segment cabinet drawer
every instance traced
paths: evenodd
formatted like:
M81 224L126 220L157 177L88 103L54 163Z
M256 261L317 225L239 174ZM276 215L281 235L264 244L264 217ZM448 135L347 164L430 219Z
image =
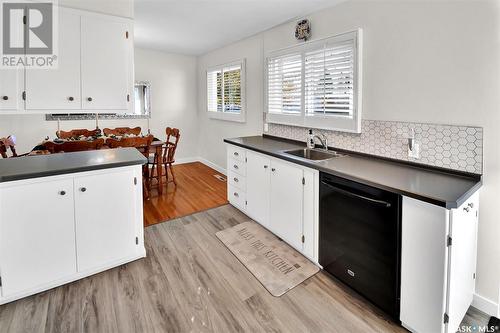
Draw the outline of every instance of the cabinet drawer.
M246 177L240 175L233 171L229 171L228 177L229 183L233 186L238 188L245 192L246 189Z
M228 199L230 203L238 207L238 208L245 209L246 204L245 203L245 192L229 184L228 187Z
M246 155L246 151L243 149L235 146L229 145L227 147L227 151L228 159L234 159L238 161L244 162L245 160Z
M240 175L245 176L246 176L246 163L242 161L240 161L233 159L228 159L228 169L230 172L232 171Z

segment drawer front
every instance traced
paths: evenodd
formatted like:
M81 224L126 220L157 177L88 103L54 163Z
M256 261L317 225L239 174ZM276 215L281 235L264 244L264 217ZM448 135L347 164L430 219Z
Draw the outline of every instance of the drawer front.
M243 191L246 191L246 177L242 176L231 170L232 171L229 171L228 177L229 183L233 186L238 188Z
M228 187L228 199L230 203L239 208L243 210L244 210L246 205L245 202L246 198L245 197L245 192L240 189L229 184Z
M228 169L230 173L232 171L242 176L246 176L246 164L245 162L233 159L228 159Z
M232 145L228 145L227 148L228 159L234 159L238 161L244 162L245 161L246 153L245 149L237 147Z

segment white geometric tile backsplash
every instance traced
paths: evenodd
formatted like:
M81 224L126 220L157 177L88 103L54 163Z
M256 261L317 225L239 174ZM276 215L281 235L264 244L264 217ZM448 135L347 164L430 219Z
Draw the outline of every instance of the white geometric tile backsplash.
M482 174L483 168L483 128L479 127L459 126L387 121L362 120L362 130L361 134L348 133L317 129L315 132L321 132L328 136L329 146L373 155L428 165L478 174ZM269 123L269 128L266 134L305 142L308 134L308 128ZM413 127L415 134L415 140L420 146L420 159L408 158L408 138Z

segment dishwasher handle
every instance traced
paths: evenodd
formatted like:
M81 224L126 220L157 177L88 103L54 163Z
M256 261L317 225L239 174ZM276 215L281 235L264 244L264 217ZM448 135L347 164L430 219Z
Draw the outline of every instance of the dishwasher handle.
M374 199L354 193L347 190L342 189L336 186L335 185L325 181L322 181L322 185L323 184L327 186L332 190L336 192L350 197L359 199L375 204L383 206L387 208L389 208L392 206L391 203L381 200Z

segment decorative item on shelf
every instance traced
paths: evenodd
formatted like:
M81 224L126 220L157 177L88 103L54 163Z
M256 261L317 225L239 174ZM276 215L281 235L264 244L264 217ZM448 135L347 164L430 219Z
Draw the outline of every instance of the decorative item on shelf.
M311 34L311 29L309 20L305 19L298 22L297 23L295 29L295 37L297 40L301 40L306 41L310 38Z
M99 127L98 121L99 117L99 114L97 113L95 113L96 127L96 137L100 137L102 133Z

